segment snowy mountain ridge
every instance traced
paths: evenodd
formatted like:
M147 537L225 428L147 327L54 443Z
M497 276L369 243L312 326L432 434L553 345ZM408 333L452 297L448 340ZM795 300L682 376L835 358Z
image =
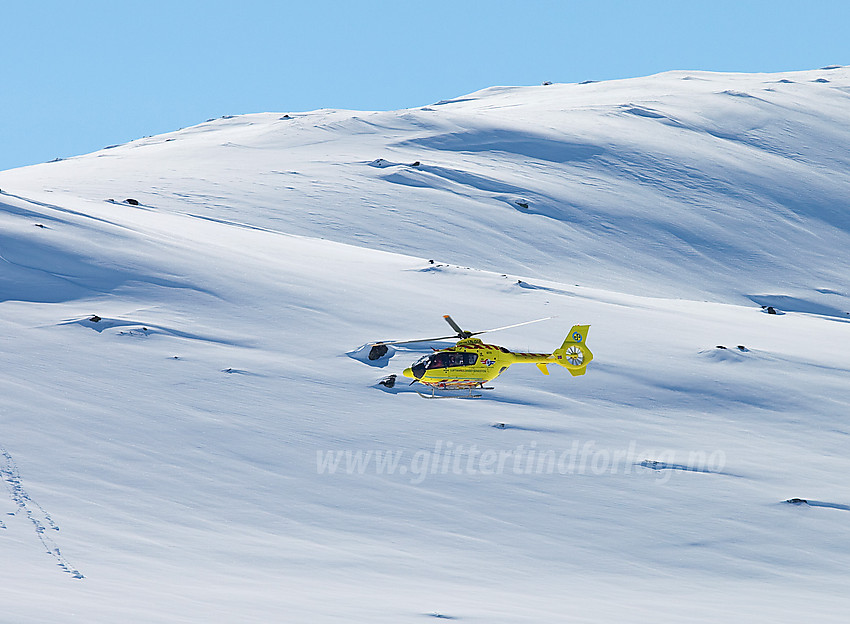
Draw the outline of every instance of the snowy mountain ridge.
M0 473L9 497L0 499L1 607L7 621L158 622L415 622L446 618L472 622L635 621L843 622L847 611L847 454L850 209L849 69L838 69L747 75L681 72L607 83L492 88L417 109L387 112L318 111L234 116L45 165L0 172ZM398 348L381 369L348 356L370 341L442 335L446 312L471 331L552 315L553 320L492 335L488 340L519 350L553 350L573 323L589 323L594 360L584 378L512 367L480 401L424 401L402 383L387 389L376 382L435 346Z
M37 190L82 189L87 200L133 197L160 210L181 212L359 245L534 276L589 282L633 292L679 296L711 295L732 302L757 293L757 286L812 298L811 288L834 289L842 281L850 224L845 205L849 183L847 106L850 69L837 68L784 74L740 75L682 72L604 83L491 89L419 109L371 113L326 110L300 114L259 114L224 118L168 135L144 139L86 156L6 174ZM842 255L824 260L821 248L834 249Z

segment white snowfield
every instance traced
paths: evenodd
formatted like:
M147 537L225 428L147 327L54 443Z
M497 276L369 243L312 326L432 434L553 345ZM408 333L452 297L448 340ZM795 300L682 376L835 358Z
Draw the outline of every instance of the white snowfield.
M494 88L417 109L389 112L320 111L239 115L65 160L0 173L0 623L378 622L847 622L850 602L850 68L777 74L677 72L618 82ZM594 360L583 377L515 365L477 400L422 400L402 378L392 390L376 383L440 344L398 347L369 367L358 349L372 341L448 335L443 313L471 331L554 315L553 320L484 336L486 341L520 350L552 351L573 324L587 323Z

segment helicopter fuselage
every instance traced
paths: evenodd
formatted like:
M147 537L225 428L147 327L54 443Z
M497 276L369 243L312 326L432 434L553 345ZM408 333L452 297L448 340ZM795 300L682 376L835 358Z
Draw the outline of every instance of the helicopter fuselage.
M514 364L521 363L535 364L543 374L549 375L547 364L557 364L566 368L574 375L584 374L587 364L592 358L590 351L582 344L587 330L587 326L573 328L575 338L569 339L561 348L550 354L540 353L514 352L504 347L485 343L477 338L467 338L459 340L453 347L437 351L421 358L410 367L405 369L402 374L432 388L445 389L464 389L480 387L496 378Z

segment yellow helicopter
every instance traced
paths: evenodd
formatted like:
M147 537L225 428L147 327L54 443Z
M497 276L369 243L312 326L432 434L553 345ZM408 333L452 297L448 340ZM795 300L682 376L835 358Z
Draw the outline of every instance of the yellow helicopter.
M514 352L504 347L485 343L474 335L517 327L554 318L549 317L482 331L471 332L461 329L449 315L443 315L446 321L456 333L452 336L424 339L373 343L368 356L370 360L378 360L386 355L389 346L438 341L457 338L457 343L453 347L437 350L422 357L403 371L402 376L413 379L411 385L418 382L430 388L431 394L418 393L425 398L450 398L443 395L436 395L437 390L459 390L468 392L455 398L478 398L483 395L473 393L477 390L490 390L484 384L493 380L507 370L513 363L534 363L543 374L549 375L547 364L557 364L567 369L572 376L584 375L593 355L585 344L590 325L574 325L562 345L551 354ZM396 375L391 375L380 383L390 388L394 386Z

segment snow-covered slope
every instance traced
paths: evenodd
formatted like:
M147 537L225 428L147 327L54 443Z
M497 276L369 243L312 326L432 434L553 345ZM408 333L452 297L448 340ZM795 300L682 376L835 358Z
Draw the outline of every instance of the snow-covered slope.
M338 111L241 115L59 162L0 173L0 473L9 495L0 505L0 621L163 622L415 622L444 617L473 622L610 621L845 621L848 610L848 386L850 195L850 69L840 68L775 75L675 73L610 83L491 89L415 110L373 113ZM552 315L558 319L494 335L492 341L519 349L554 349L572 323L591 323L589 345L597 356L584 378L513 367L481 401L423 401L406 385L387 390L375 382L419 355L401 348L383 370L346 356L370 340L440 335L445 312L472 330Z
M806 299L819 297L816 289L836 289L848 259L850 220L846 210L850 187L849 68L757 76L675 71L648 78L603 83L491 89L414 110L368 113L325 110L301 114L256 114L217 120L171 134L144 139L85 156L0 175L0 187L70 193L94 200L135 198L158 210L240 223L492 269L609 287L636 293L694 297L707 292L731 302L742 302L741 297L784 291Z

